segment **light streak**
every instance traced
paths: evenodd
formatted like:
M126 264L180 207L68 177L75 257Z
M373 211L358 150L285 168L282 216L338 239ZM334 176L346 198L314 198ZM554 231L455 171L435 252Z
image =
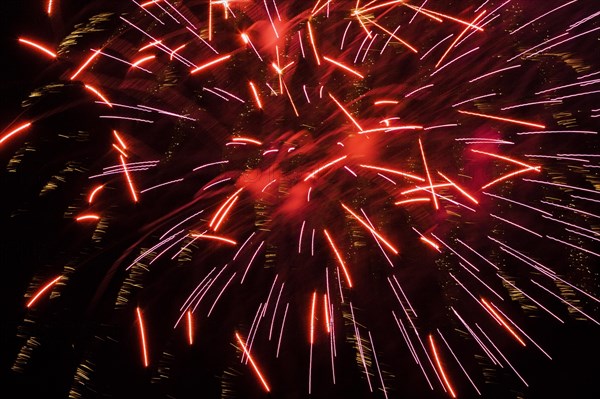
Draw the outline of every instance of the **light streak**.
M132 197L132 198L134 202L138 202L138 199L134 185L129 173L125 160L121 154L120 158L123 169Z
M225 237L212 235L204 234L193 234L190 236L194 237L208 239L227 243L233 245L237 245L237 242L231 239Z
M362 127L359 124L345 108L330 92L329 95L331 98L342 111L360 131L363 131Z
M100 219L100 216L95 214L85 214L87 215L82 215L77 217L76 220L77 221L96 221Z
M243 190L243 186L242 188L238 189L235 193L228 198L217 211L214 215L209 224L209 227L213 227L218 221L223 219L219 219L219 218L230 202L235 201L239 193Z
M436 64L434 68L438 68L439 66L452 49L466 33L469 29L468 25L456 38L450 45L446 51L440 58ZM486 12L484 9L473 21L472 24L475 24Z
M194 335L193 326L193 317L192 313L189 309L187 312L187 328L188 338L188 342L190 346L193 345L193 339Z
M319 65L321 64L320 61L319 53L318 53L315 41L313 30L310 21L307 21L307 28L309 35L310 42L313 49L314 56L317 63Z
M57 54L46 47L36 42L27 39L21 38L17 40L22 43L32 47L38 50L52 58L56 58Z
M226 55L221 57L220 57L198 66L191 70L190 74L195 74L208 68L212 66L227 60L232 56L230 55Z
M324 312L325 320L324 320L326 328L327 333L329 333L331 332L330 323L330 318L329 314L328 295L326 294L325 293L323 297L324 301Z
M149 56L143 57L136 60L132 63L132 66L137 68L140 65L146 62L156 58L156 56L155 55L151 55Z
M31 122L27 122L14 129L0 138L0 145L1 145L8 140L8 139L22 131L27 129L31 126Z
M246 346L243 341L238 332L235 333L236 338L248 360L249 360L256 374L264 388L266 392L270 392L270 388L266 380L263 376L259 368L255 362L253 358L246 348Z
M26 306L27 308L31 308L37 301L41 295L42 295L56 284L62 277L63 276L58 276L39 289L27 303Z
M438 211L439 207L435 193L433 183L429 171L426 159L425 154L422 143L420 137L418 141L421 153L423 162L431 191L433 201L435 209Z
M526 346L526 344L516 333L508 324L504 319L499 313L495 311L494 307L490 306L490 302L489 304L484 298L481 298L481 301L484 305L493 315L498 322L517 340L522 346Z
M251 89L253 94L258 108L261 109L263 108L258 92L253 82L249 82L249 85Z
M369 224L362 220L362 218L345 205L346 204L341 203L342 207L349 213L361 224L365 227L391 250L394 254L398 254L398 250L393 246L383 237L372 228Z
M411 203L427 202L431 201L431 198L427 197L419 197L421 198L417 198L406 200L398 201L393 204L397 205L403 205Z
M240 142L254 144L260 146L264 144L258 140L247 137L235 137L231 140L235 142Z
M456 395L443 367L432 335L433 334L429 334L429 340L430 346L432 350L437 367L442 377L444 384L450 393L453 398L456 398Z
M443 178L453 185L458 191L474 203L479 205L479 203L473 196L468 193L454 182L438 171L438 174Z
M472 112L462 110L458 110L459 113L490 119L495 120L512 123L522 125L539 128L541 129L545 129L545 125L530 122L519 120L491 115Z
M316 298L317 294L315 290L312 296L312 300L310 316L310 324L309 322L310 327L309 332L310 342L311 346L313 343L314 345L315 322L315 314Z
M326 169L334 165L347 158L347 156L346 155L334 160L319 168L318 168L309 174L304 180L304 181L308 181L309 179L314 178L317 174Z
M364 79L364 76L355 70L347 66L340 62L330 58L326 56L323 56L323 59L353 74L362 79Z
M352 281L349 274L344 261L336 246L334 242L327 231L327 230L324 229L323 231L337 259L339 264L344 272L345 278L346 276L346 281L349 287L352 288Z
M93 53L81 66L70 78L70 80L73 80L77 78L93 60L100 54L100 50L95 50Z
M103 103L107 105L111 108L113 107L109 100L97 89L94 87L86 84L84 87L89 91L90 91L96 95L97 97L101 99Z
M138 322L140 337L143 360L144 367L149 367L148 353L146 341L146 335L145 330L144 323L141 311L139 307L137 307L136 310L137 314Z

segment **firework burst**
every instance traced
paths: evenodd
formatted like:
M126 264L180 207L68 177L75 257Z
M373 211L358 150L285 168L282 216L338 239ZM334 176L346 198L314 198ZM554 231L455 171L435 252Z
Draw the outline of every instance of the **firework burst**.
M183 398L199 391L208 397L479 397L534 397L544 382L532 361L550 367L556 350L545 329L598 331L598 201L598 63L599 13L590 1L553 1L537 5L517 0L450 3L441 1L203 1L93 2L81 11L65 0L36 4L56 33L18 36L19 55L33 58L36 81L18 116L0 132L0 153L6 165L7 188L16 194L3 213L12 239L36 254L14 256L30 262L17 336L19 347L12 363L12 374L34 381L55 357L63 359L52 375L60 375L63 397L146 395Z

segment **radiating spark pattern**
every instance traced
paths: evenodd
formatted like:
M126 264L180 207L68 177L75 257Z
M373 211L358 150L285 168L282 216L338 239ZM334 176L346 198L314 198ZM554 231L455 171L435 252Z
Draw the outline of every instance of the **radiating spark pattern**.
M599 307L600 175L597 44L600 37L598 6L590 0L366 1L91 1L84 11L67 2L39 0L47 37L23 26L13 39L32 76L19 112L5 116L0 133L0 157L4 166L2 227L10 254L25 246L32 249L15 261L29 282L14 285L20 289L18 344L11 371L44 388L35 378L61 381L60 392L73 398L146 396L235 398L258 397L550 397L542 392L558 394L560 382L546 376L561 359L560 345L577 345L578 336L553 340L546 331L579 331L588 338L598 334ZM69 366L53 367L59 350ZM575 383L562 396L577 397Z

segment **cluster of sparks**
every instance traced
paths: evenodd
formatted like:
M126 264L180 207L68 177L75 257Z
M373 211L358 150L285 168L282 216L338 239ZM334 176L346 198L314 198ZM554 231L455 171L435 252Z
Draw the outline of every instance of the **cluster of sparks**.
M578 43L597 40L600 28L594 26L600 12L586 14L543 37L530 34L535 25L587 2L575 0L535 8L535 15L503 30L521 1L475 1L444 8L440 1L320 1L305 2L224 0L196 2L158 0L143 2L131 0L131 12L118 17L132 48L111 52L112 41L78 52L60 53L47 40L19 37L22 48L66 66L62 81L81 84L81 95L98 105L99 119L112 125L107 134L116 163L89 177L80 211L71 218L83 227L111 221L102 208L108 208L107 190L122 189L136 210L148 209L162 220L152 243L120 265L127 272L148 271L155 261L175 262L188 254L232 251L226 264L213 267L198 280L173 319L172 327L193 347L202 333L203 317L211 317L222 297L261 272L273 277L271 285L247 288L254 295L265 293L248 328L243 321L230 334L242 360L263 391L286 390L268 377L273 360L257 349L271 345L276 359L283 359L288 313L305 321L308 353L307 393L314 392L314 367L329 368L333 386L340 372L337 352L345 340L351 345L368 389L388 397L395 384L383 360L397 355L376 352L374 338L387 339L360 321L360 299L352 297L363 285L356 247L372 246L378 258L376 273L384 277L390 297L397 300L390 312L378 311L392 329L397 327L414 366L420 370L425 387L454 397L483 393L483 379L468 358L477 353L498 368L507 367L526 388L526 376L512 363L495 328L525 350L537 350L550 360L552 355L509 314L514 311L507 300L516 298L564 325L557 303L564 305L570 315L600 325L592 310L600 303L593 290L571 282L538 254L511 242L510 236L523 237L535 248L558 246L574 255L581 266L598 261L600 232L594 207L600 201L599 180L594 178L598 153L523 154L518 147L531 139L548 151L561 145L542 146L547 137L595 137L599 132L551 116L580 107L579 99L597 98L600 72L583 65L570 78L549 79L538 92L527 92L520 103L495 87L500 77L536 68L538 59ZM127 66L127 77L151 80L170 67L186 71L201 97L217 108L236 109L239 116L260 115L268 128L246 125L217 140L223 145L225 157L201 159L187 175L156 183L148 171L160 167L162 160L141 159L135 145L144 139L144 129L162 118L187 126L203 123L203 113L169 109L169 98L142 104L120 102L121 93L94 71L96 66L113 63ZM409 297L416 290L403 283L403 256L407 247L446 262L440 269L468 304L453 302L444 309L454 327L432 325L416 315L420 305ZM176 193L198 174L212 175L187 207L163 213L146 199L161 192ZM159 350L151 346L153 331L144 326L153 311L123 288L137 306L129 308L139 332L141 366L151 368ZM289 270L288 259L271 269L258 266L269 250L307 263L305 288L299 293L285 289L300 273ZM45 122L34 118L6 127L0 136L0 152L10 152ZM59 293L70 277L59 273L31 286L25 306L33 311L53 291ZM449 225L479 224L499 226L507 235L477 230L477 237L459 238L448 230ZM497 254L516 262L536 276L532 279L510 278ZM402 243L393 215L418 214L407 228L416 242ZM496 40L523 40L523 48L505 47L506 52L490 55L485 45ZM565 165L584 177L576 183L552 178ZM267 222L259 226L253 214L258 203L274 209ZM600 110L587 107L580 123L591 127ZM315 365L313 352L329 351L330 365ZM49 0L44 6L50 19L59 11L60 2ZM518 209L501 215L491 212L496 203ZM472 345L471 352L453 350L464 336ZM397 76L406 67L406 81L389 83L383 75ZM543 199L518 194L543 189ZM485 318L466 313L474 304ZM420 39L416 25L433 32ZM273 236L286 237L283 244L273 244ZM279 114L288 127L275 126ZM459 165L466 160L476 167Z

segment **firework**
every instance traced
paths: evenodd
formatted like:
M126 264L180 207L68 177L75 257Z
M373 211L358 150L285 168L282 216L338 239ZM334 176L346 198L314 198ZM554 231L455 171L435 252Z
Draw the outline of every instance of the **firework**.
M534 5L520 0L449 3L442 1L202 1L94 2L80 11L67 1L35 3L53 31L39 33L32 27L15 38L18 57L31 59L32 89L0 134L0 151L5 167L5 192L16 193L4 208L5 232L16 245L9 253L28 272L18 309L17 347L10 369L19 382L59 380L53 393L61 397L131 396L186 397L196 393L210 397L537 397L547 391L576 393L591 387L546 380L554 362L572 362L577 355L564 355L578 336L585 345L598 328L599 193L598 160L598 12L591 1L552 1Z

